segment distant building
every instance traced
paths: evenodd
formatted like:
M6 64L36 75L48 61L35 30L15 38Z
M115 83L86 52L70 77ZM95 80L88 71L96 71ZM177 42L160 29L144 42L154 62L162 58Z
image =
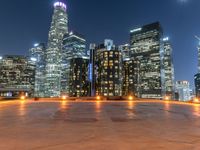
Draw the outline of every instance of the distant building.
M96 61L95 63L96 59L95 61L96 49L96 45L94 44L90 44L90 49L89 47L90 51L90 56L89 54L90 58L89 69L89 73L90 89L90 96L95 96L96 94L96 79L97 75L96 70Z
M164 50L164 64L165 80L165 89L166 95L171 97L172 99L175 98L174 92L175 92L174 74L174 68L172 54L172 48L168 37L164 37L166 38L163 38Z
M105 40L104 44L102 44L96 47L95 52L95 77L96 95L105 96L121 96L122 94L122 53L113 45L113 41L111 40Z
M120 44L119 49L122 53L123 59L124 60L128 58L130 58L130 44L123 44L125 45L121 45Z
M61 94L61 69L61 60L62 62L61 54L63 46L63 38L66 33L68 33L68 23L67 6L62 1L58 1L54 3L54 13L52 19L52 21L49 33L48 42L46 53L46 71L45 76L46 80L45 85L45 97L59 97Z
M63 40L62 57L62 61L61 65L62 69L61 84L61 92L66 94L69 93L69 81L70 75L69 77L70 69L70 63L71 59L77 58L81 58L86 56L86 41L83 36L75 32L70 32L69 34L65 34Z
M70 65L69 82L69 93L68 93L70 97L80 97L89 96L89 85L88 72L89 58L85 58L84 57L80 58L72 58L70 61Z
M14 56L9 55L1 57L0 58L0 96L7 97L17 97L21 95L19 94L23 94L30 97L33 96L34 89L35 73L35 67L34 62L36 60L32 60L23 56Z
M122 94L123 96L127 96L131 95L138 96L136 92L137 91L139 90L137 89L139 86L140 85L136 85L140 82L138 81L139 79L139 74L140 66L139 61L132 59L126 58L125 60L124 58L123 65L123 87L122 92L123 90Z
M177 92L179 97L179 101L187 101L191 99L190 90L190 85L188 81L177 81L176 84L176 92Z
M195 84L195 92L197 97L200 97L200 73L199 73L194 76Z
M30 57L36 61L35 63L36 67L35 72L35 79L34 96L37 97L44 97L45 95L45 85L44 87L45 81L45 49L46 51L45 44L43 43L38 43L40 44L35 44L33 48L31 48L29 52L30 52Z
M132 30L130 32L130 58L139 61L139 75L139 79L135 85L137 85L135 93L141 98L162 98L165 94L165 79L163 62L164 56L164 50L162 42L163 34L163 32L160 23L156 22L156 23L149 24Z

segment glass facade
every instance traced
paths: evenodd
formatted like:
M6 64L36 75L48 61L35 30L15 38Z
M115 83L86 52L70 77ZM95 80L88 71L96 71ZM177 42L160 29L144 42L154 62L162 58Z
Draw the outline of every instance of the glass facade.
M106 40L106 42L104 44L100 45L96 48L95 59L95 73L96 81L95 79L96 85L96 95L105 96L122 96L122 52L115 48L115 46L111 44L113 44L112 40Z
M62 69L61 86L61 92L66 94L69 93L70 89L69 88L70 69L71 65L70 63L71 59L76 58L81 58L85 56L86 56L86 40L80 34L73 32L68 33L70 34L65 34L64 38L63 39L62 59L62 63L61 65Z
M139 75L140 65L138 60L134 59L126 58L128 59L124 59L123 64L123 96L130 96L128 95L138 96L136 92L134 92L139 90L137 88L140 86L136 84L140 83L139 82Z
M175 98L174 91L175 91L174 78L174 68L172 56L172 48L170 43L169 38L167 38L167 37L163 39L164 47L164 63L165 79L165 89L166 95L172 97L170 98Z
M80 97L89 96L89 81L88 72L89 58L72 58L70 61L70 65L69 82L69 91L68 95L72 97Z
M120 45L119 48L120 51L122 52L123 60L129 58L130 58L130 45L128 44L123 44L125 45Z
M45 86L45 97L59 97L61 93L61 63L62 59L61 58L61 54L63 46L63 38L66 33L68 33L68 20L67 11L66 13L67 8L65 4L61 2L57 2L55 3L54 4L54 13L52 19L51 27L49 33L48 44L46 52L46 66L45 79L46 77Z
M189 101L191 99L190 90L190 85L188 81L177 81L176 84L176 91L178 94L178 100L181 101Z
M7 97L16 97L20 96L21 93L26 94L26 96L33 96L34 89L35 73L35 67L34 63L36 63L30 60L30 59L23 56L5 56L0 59L0 96Z
M194 76L195 80L195 92L197 97L200 97L200 73L199 73Z
M44 92L45 88L44 86L45 82L45 44L43 43L38 43L40 44L35 44L33 48L31 48L29 52L30 52L30 56L31 58L36 60L36 64L35 77L35 81L34 96L37 97L43 97L45 96Z
M162 39L163 33L160 25L157 21L156 23L151 24L143 26L144 27L134 29L130 31L130 58L138 60L140 65L139 66L139 75L139 80L136 81L139 83L136 83L137 87L136 86L137 91L135 91L136 95L140 97L141 98L163 98L163 95L165 95L165 85L164 64L163 66L164 52L163 48Z

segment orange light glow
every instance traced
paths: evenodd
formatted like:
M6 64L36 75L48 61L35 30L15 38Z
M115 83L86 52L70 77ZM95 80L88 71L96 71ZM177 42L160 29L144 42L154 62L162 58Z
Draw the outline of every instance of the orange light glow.
M200 100L198 98L194 98L193 102L196 103L200 103Z
M96 99L99 100L102 98L99 96L98 95Z
M133 100L133 97L131 96L129 96L129 100Z
M62 97L62 100L66 100L67 98L66 94L65 96L64 94Z
M166 100L170 100L170 97L169 96L165 96L164 100L165 99Z
M20 98L21 100L25 100L26 97L25 96L21 96Z

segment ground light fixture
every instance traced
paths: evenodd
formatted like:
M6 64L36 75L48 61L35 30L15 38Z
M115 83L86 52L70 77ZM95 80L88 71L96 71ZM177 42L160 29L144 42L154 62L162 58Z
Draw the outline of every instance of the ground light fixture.
M97 96L96 99L99 100L102 98L99 96Z
M61 98L63 99L61 100L66 100L67 98L66 94L65 96L64 94Z
M133 96L129 96L128 98L129 100L133 100Z
M164 99L165 100L170 100L170 97L169 96L165 96Z
M196 96L193 100L194 103L200 103L200 101Z
M24 95L20 97L21 100L25 100L26 98Z

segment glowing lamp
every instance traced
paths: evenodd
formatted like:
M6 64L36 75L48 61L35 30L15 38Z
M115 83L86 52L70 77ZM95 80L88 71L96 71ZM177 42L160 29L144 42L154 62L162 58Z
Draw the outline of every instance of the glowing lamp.
M97 96L96 99L99 100L101 99L100 96Z
M133 100L133 96L129 96L128 100L129 98L129 100Z
M55 2L54 5L54 7L60 7L64 9L65 11L67 8L66 4L62 3L64 2Z
M21 96L20 98L21 100L25 100L26 97L25 96Z
M193 102L196 103L200 103L200 100L198 98L194 98Z
M62 100L66 100L67 98L66 94L65 96L64 94L62 97Z

